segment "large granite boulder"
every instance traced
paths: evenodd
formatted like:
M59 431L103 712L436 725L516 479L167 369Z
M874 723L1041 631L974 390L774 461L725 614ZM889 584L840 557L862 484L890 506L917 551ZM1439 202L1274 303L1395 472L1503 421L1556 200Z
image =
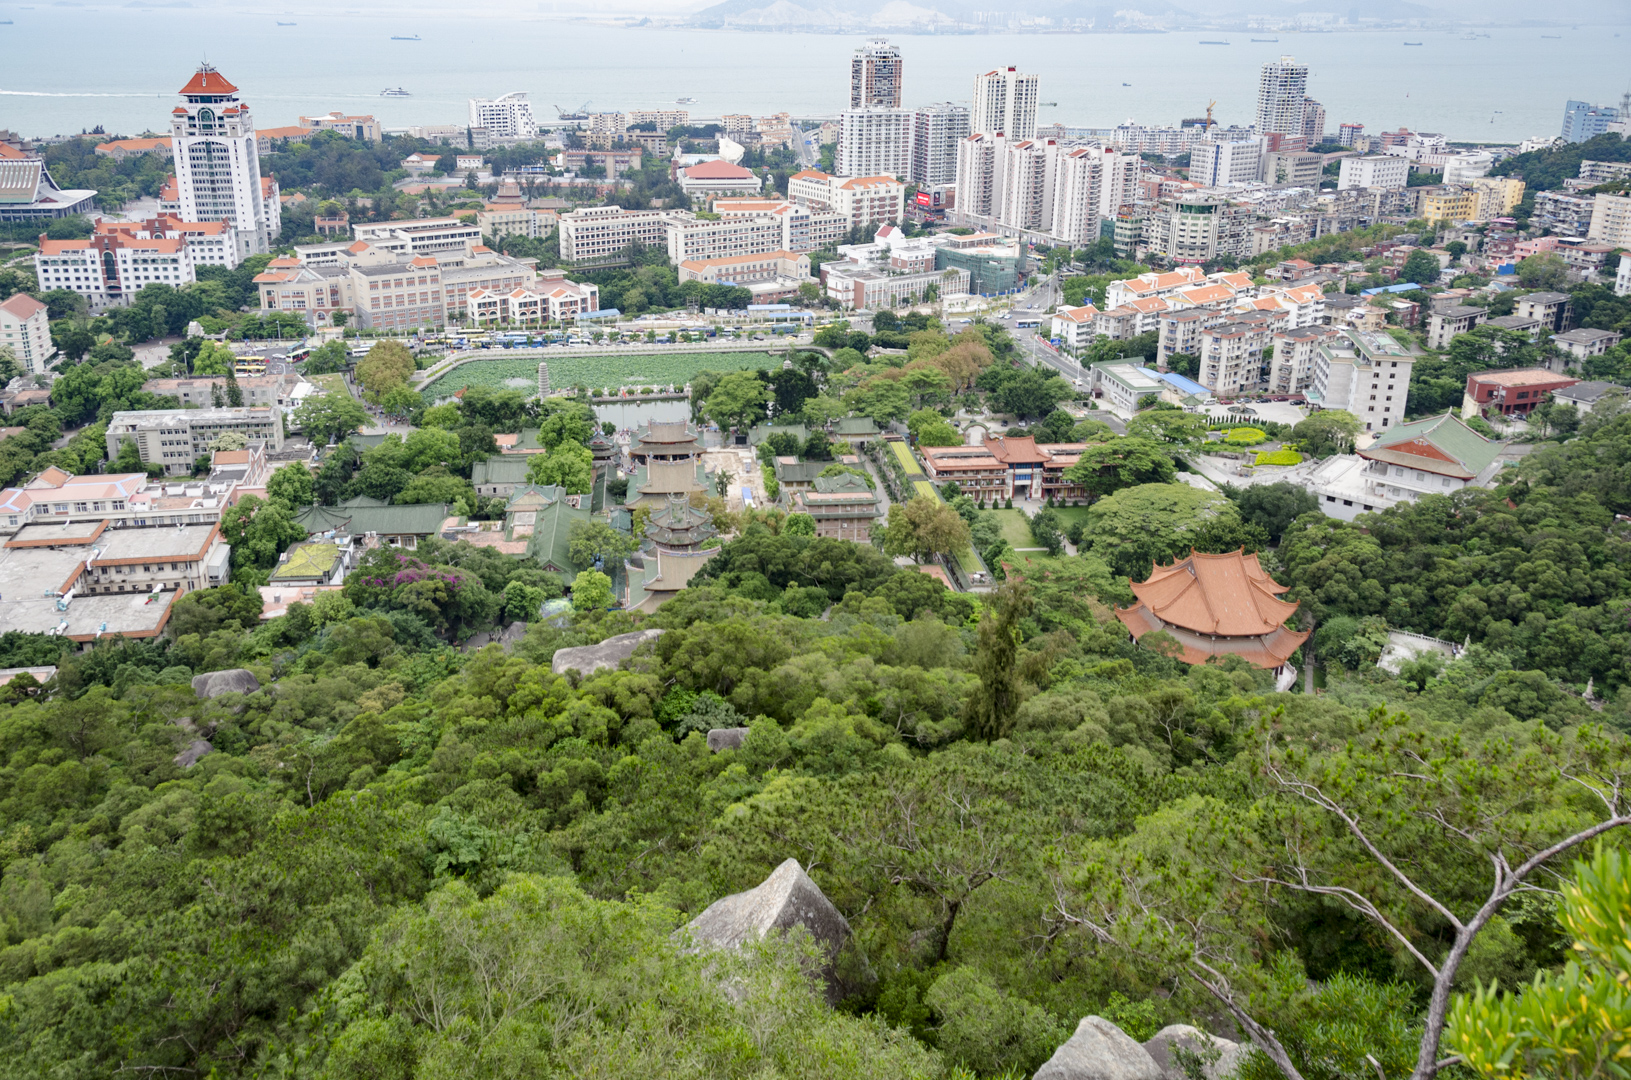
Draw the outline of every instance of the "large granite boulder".
M837 962L852 933L847 921L806 874L796 859L789 858L777 867L765 881L753 889L725 897L711 905L686 927L697 943L722 948L735 948L747 942L760 940L770 933L804 927L827 955L820 975L825 983L830 1004L843 997Z
M1177 1047L1199 1059L1204 1080L1232 1080L1250 1047L1206 1033L1189 1025L1175 1024L1164 1028L1143 1045L1145 1049L1161 1068L1167 1080L1187 1080L1187 1074L1174 1051Z
M661 635L664 631L660 629L648 629L608 638L596 645L557 649L552 659L552 671L556 674L564 674L570 670L577 670L586 676L604 668L614 669L630 658L638 646Z
M752 729L745 727L733 727L735 728L711 729L707 734L707 744L710 751L716 753L725 749L740 749Z
M1161 1067L1143 1047L1114 1024L1098 1016L1087 1016L1080 1021L1075 1032L1034 1075L1033 1080L1165 1080Z
M261 688L258 680L249 670L240 668L205 673L196 676L190 681L197 697L208 699L227 693L250 694Z

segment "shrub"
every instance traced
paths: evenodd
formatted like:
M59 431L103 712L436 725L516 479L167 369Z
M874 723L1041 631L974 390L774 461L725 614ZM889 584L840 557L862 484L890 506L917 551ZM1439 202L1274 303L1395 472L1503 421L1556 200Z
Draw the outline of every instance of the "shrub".
M1267 441L1268 437L1265 431L1258 428L1250 427L1237 427L1227 431L1223 440L1225 445L1238 446L1249 446Z
M1303 459L1301 454L1294 450L1286 449L1266 452L1257 452L1255 459L1255 465L1290 466L1300 464Z

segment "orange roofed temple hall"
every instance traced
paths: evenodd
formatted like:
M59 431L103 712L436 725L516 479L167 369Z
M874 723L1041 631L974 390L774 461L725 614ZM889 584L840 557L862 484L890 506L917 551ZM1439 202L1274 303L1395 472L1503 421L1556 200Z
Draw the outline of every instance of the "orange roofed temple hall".
M1237 551L1221 554L1192 553L1188 558L1168 566L1156 566L1146 582L1130 584L1138 602L1115 613L1137 641L1153 631L1164 630L1182 646L1181 661L1199 665L1213 658L1234 655L1259 668L1274 670L1283 690L1296 674L1287 661L1310 635L1283 626L1299 606L1279 598L1288 588L1275 582L1260 565L1257 555Z

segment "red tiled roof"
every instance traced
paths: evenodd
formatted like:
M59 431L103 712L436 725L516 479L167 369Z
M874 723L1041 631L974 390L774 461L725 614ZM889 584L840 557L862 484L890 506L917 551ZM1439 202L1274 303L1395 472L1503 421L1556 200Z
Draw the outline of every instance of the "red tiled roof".
M225 79L219 72L205 65L199 69L179 92L183 95L198 95L207 94L214 95L235 93L238 88Z
M0 308L20 320L26 320L41 311L47 310L46 305L24 293L17 293L0 304Z
M753 171L723 160L713 160L699 163L681 170L688 179L747 179L753 176Z
M1263 570L1255 553L1248 556L1238 550L1222 554L1192 553L1190 557L1169 566L1154 568L1147 581L1130 585L1141 606L1153 612L1163 623L1202 634L1236 637L1271 634L1297 610L1297 605L1278 598L1290 587L1278 584Z

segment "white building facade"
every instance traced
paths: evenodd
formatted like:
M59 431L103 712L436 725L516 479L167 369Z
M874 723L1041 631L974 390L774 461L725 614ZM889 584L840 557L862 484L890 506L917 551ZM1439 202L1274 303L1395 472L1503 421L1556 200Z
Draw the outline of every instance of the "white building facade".
M469 99L469 127L484 129L490 139L507 139L517 141L528 141L537 138L538 128L526 92L515 91L506 93L495 99Z
M836 171L842 176L862 176L885 175L898 178L910 176L916 113L910 109L874 107L848 110L841 114L834 159Z
M1301 137L1304 128L1303 113L1308 77L1308 65L1297 63L1292 56L1282 56L1279 60L1263 64L1260 73L1256 118L1256 130L1258 134L1281 134Z
M1003 135L1012 140L1027 140L1035 138L1039 87L1038 75L1021 73L1013 66L978 74L974 80L970 134Z
M1405 157L1387 154L1346 157L1341 160L1338 182L1338 191L1353 188L1377 188L1396 190L1408 187L1409 163Z
M209 64L203 64L180 92L183 102L172 111L172 141L181 219L191 222L229 221L237 234L241 254L266 254L281 231L280 205L275 190L263 182L259 165L257 136L249 108L239 100L237 89Z

